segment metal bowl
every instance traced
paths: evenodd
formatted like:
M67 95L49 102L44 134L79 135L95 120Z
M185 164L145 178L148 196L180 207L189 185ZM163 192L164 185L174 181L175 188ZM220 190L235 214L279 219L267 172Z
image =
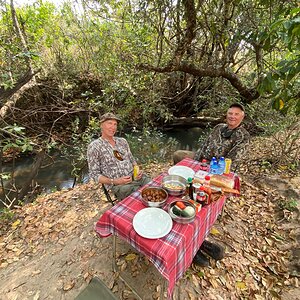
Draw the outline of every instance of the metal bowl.
M145 188L144 188L141 193L141 199L144 205L150 207L162 207L166 203L168 196L168 194L166 190L161 187L154 186L150 186Z
M167 191L169 195L175 196L179 196L185 193L187 182L187 181L184 177L177 175L167 175L163 177L162 184L163 188Z
M193 222L195 218L196 214L196 207L191 203L185 200L179 200L177 199L169 204L168 208L168 212L171 217L174 221L179 223L186 224ZM194 209L194 213L192 216L186 217L176 215L173 211L173 208L178 201L182 202L185 206L189 206L193 208Z

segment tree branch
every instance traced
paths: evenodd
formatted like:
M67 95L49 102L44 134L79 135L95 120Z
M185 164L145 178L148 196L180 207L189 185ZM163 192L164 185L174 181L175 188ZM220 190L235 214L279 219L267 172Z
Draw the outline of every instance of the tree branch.
M170 72L179 71L200 77L212 77L210 78L222 77L226 79L230 82L232 86L236 88L241 96L245 99L245 102L249 103L259 97L259 94L255 88L247 88L238 77L236 74L228 70L221 68L213 68L209 67L204 69L200 69L196 67L192 64L182 63L176 66L172 66L168 65L164 67L155 67L143 64L141 64L137 67L140 69L161 73L165 73Z

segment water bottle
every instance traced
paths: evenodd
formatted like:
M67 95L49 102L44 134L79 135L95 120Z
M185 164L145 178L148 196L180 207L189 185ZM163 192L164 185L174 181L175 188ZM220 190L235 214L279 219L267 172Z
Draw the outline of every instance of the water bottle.
M218 174L218 170L219 168L217 159L214 157L213 157L210 163L210 169L209 173L212 174Z
M224 157L220 157L218 164L218 169L219 167L218 174L222 175L224 173L225 167L225 159Z
M216 160L216 157L212 157L211 162L210 160L209 171L209 173L213 165Z

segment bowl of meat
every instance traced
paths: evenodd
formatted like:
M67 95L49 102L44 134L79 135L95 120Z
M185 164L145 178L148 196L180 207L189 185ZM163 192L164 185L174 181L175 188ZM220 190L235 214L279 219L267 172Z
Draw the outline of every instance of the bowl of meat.
M144 205L148 207L160 207L164 206L166 202L168 197L168 193L164 188L156 186L148 186L141 191L141 199Z

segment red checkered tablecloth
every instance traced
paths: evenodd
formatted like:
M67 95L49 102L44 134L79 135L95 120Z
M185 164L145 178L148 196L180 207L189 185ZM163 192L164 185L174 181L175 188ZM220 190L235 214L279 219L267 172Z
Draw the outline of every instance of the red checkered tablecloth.
M135 192L114 206L103 214L96 224L96 231L100 237L106 237L112 234L116 235L125 240L137 250L149 258L158 270L168 281L168 297L171 297L174 288L176 283L184 274L191 264L195 255L206 236L208 235L211 228L221 211L226 198L225 195L216 202L202 208L195 218L194 222L187 224L181 224L173 222L172 230L164 237L157 239L150 239L144 238L137 234L134 229L132 223L135 214L145 207L141 201L141 197L140 192L143 188ZM200 169L200 162L187 158L176 164L178 165L190 167L196 172ZM163 178L167 173L164 173L152 180L148 185L160 185ZM168 202L174 201L174 197L169 197Z

